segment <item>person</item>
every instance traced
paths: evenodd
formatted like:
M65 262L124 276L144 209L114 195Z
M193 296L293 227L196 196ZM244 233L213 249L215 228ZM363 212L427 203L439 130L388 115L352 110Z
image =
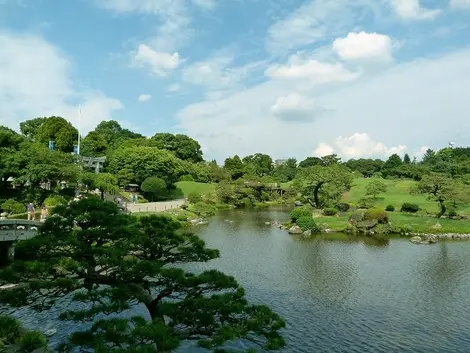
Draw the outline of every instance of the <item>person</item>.
M41 221L44 222L47 216L47 208L44 203L41 208Z
M136 195L135 192L132 196L132 199L134 205L136 202Z
M34 220L35 218L35 210L33 202L30 202L27 207L28 215L28 220Z

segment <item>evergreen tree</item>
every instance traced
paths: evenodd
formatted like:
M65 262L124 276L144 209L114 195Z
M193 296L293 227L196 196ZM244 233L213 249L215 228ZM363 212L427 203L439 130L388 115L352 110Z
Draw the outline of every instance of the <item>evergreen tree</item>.
M58 206L54 211L54 215L47 219L38 236L22 243L21 250L31 260L14 262L9 268L1 272L0 282L20 284L10 289L0 291L0 301L15 306L30 306L39 310L52 308L58 299L81 303L83 305L69 305L67 310L61 313L61 319L79 322L93 322L89 329L73 333L68 342L60 348L67 352L79 346L83 351L106 352L172 352L184 341L195 341L201 346L220 353L226 342L241 339L254 347L259 345L267 349L276 349L285 345L279 330L285 326L284 321L266 306L249 304L246 300L244 291L233 278L215 270L194 274L177 267L181 264L208 261L219 256L219 251L206 248L204 242L196 235L179 232L180 223L160 214L138 218L120 213L114 204L93 197L65 206ZM150 321L140 316L127 318L110 314L120 313L138 304L143 305L147 310Z
M409 155L408 154L407 152L404 156L403 160L404 164L411 164L411 159Z

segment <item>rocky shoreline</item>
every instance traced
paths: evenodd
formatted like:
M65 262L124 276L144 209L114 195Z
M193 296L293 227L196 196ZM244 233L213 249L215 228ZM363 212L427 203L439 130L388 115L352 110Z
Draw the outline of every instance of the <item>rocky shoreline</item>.
M448 233L439 233L435 234L431 233L400 233L400 235L409 238L412 243L421 244L431 244L436 243L440 240L470 240L470 234ZM279 229L286 230L290 234L294 235L298 235L311 236L312 233L309 231L302 231L302 229L295 224L290 227L283 224L278 221L273 221L269 223ZM326 228L327 229L322 229L320 233L330 233L334 231ZM345 230L343 231L336 231L339 233L352 234ZM398 235L398 233L388 233L391 235ZM374 233L369 233L372 235Z

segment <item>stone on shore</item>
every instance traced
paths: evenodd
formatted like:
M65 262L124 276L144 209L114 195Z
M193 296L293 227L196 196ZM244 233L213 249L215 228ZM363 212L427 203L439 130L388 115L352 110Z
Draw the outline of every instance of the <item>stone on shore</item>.
M422 242L422 238L419 236L413 236L410 240L410 242L417 244L420 244Z
M302 234L303 232L299 226L292 226L288 231L289 234Z

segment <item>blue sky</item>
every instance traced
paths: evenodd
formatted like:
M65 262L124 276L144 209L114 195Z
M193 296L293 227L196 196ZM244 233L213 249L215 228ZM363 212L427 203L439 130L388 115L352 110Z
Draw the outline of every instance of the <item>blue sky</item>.
M0 0L0 123L17 129L20 121L38 116L61 115L77 125L77 105L82 104L81 131L87 133L102 120L115 119L125 126L149 136L162 131L186 133L200 141L207 158L222 159L236 153L242 156L257 152L270 153L274 158L298 157L336 153L344 158L377 157L383 158L395 152L420 156L427 147L440 148L453 140L459 145L468 145L470 119L470 0L88 0Z

